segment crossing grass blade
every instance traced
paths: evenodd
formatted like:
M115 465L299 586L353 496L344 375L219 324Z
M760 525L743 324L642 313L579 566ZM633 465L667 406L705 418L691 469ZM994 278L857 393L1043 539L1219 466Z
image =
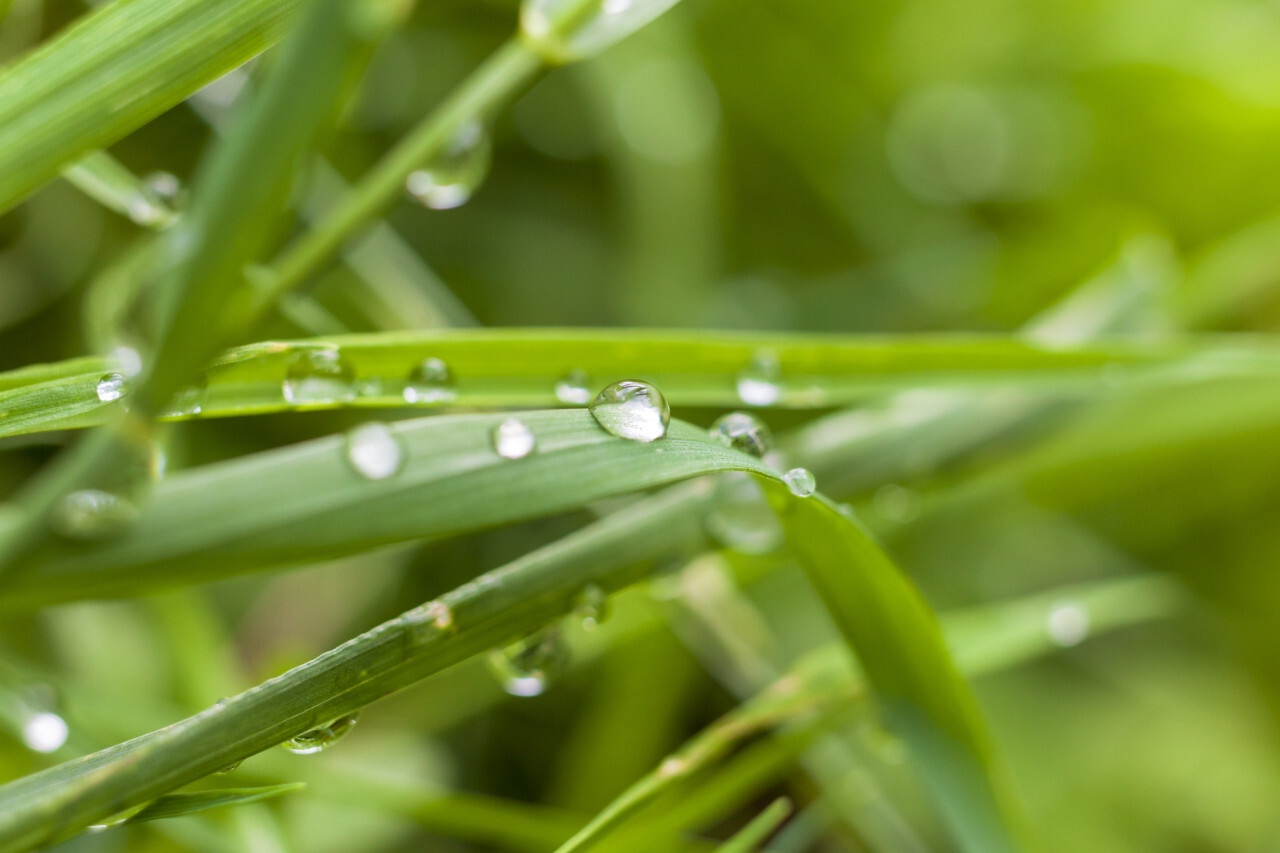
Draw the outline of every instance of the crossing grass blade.
M349 394L335 400L307 402L306 408L405 406L402 390L408 376L426 357L443 359L452 373L449 405L529 407L558 404L554 385L572 371L582 371L592 390L622 378L641 378L655 383L675 405L741 406L738 377L763 352L776 359L778 396L773 405L788 408L818 408L845 405L885 391L934 387L970 387L1012 383L1099 390L1129 378L1194 376L1208 363L1223 371L1274 373L1279 365L1274 348L1261 344L1220 349L1210 342L1159 346L1112 344L1048 347L1009 336L934 336L868 337L634 330L505 329L383 333L302 341L261 343L229 350L207 372L199 417L258 414L298 408L284 399L281 385L290 366L316 348L338 348L356 378ZM107 359L79 359L0 375L0 436L104 423L116 406L99 400L95 389L103 376L119 368Z

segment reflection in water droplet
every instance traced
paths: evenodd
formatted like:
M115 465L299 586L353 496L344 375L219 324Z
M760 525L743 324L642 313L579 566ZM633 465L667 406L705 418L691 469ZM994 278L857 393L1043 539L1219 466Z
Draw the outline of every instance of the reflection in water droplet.
M512 695L524 697L536 696L545 691L549 681L563 672L568 663L568 649L558 625L552 624L527 638L502 649L493 651L489 657L490 666L505 691Z
M1054 604L1047 615L1046 629L1051 641L1062 647L1069 647L1077 645L1087 637L1090 625L1089 612L1081 605L1074 601L1066 600Z
M884 485L877 489L873 499L873 507L879 515L889 521L900 523L907 523L915 519L919 515L920 505L919 495L912 490L899 485L890 483Z
M808 497L814 494L816 487L816 481L814 475L805 468L794 468L783 475L783 480L792 494L799 497Z
M772 446L772 437L768 427L752 415L740 412L727 414L717 419L710 428L710 435L726 446L748 454L757 458L763 458Z
M22 728L22 740L27 747L36 752L45 753L55 752L65 744L69 732L67 724L63 718L54 713L48 711L33 714L27 719Z
M477 122L469 122L461 127L445 145L439 154L426 166L411 173L406 180L406 189L415 199L428 208L442 210L459 207L468 201L488 174L491 157L491 144L483 126Z
M285 400L295 405L322 404L354 401L358 390L355 381L355 369L338 348L306 350L298 354L288 370L282 386Z
M494 428L491 435L492 444L499 456L508 459L520 459L532 452L535 446L535 437L530 428L517 418L512 417L505 420Z
M602 588L595 584L589 584L582 591L579 603L574 612L580 618L583 630L592 631L607 618L607 595Z
M115 401L123 397L125 393L125 377L119 373L111 373L100 378L96 386L96 393L99 400L103 402Z
M580 369L573 369L554 384L555 397L562 403L573 405L585 405L591 400L590 379L587 373Z
M323 751L346 735L355 725L359 716L359 711L336 719L323 726L315 728L288 740L282 746L289 751L301 755L315 754Z
M708 514L705 522L708 533L723 546L746 555L761 555L773 552L780 546L784 537L781 525L754 477L744 472L727 472L715 478L714 507Z
M424 359L411 373L403 391L403 398L410 403L434 403L449 402L456 398L451 371L442 359L432 357Z
M122 496L98 489L85 489L69 493L56 504L50 517L50 524L57 533L69 538L85 540L100 538L120 533L137 520L139 512L132 502Z
M382 480L393 476L401 470L405 461L405 451L400 441L387 425L377 422L369 422L353 428L346 436L346 456L353 469L364 478L372 480Z
M663 395L652 384L630 380L625 380L610 385L600 392L590 406L590 412L598 423L610 434L626 439L643 442L651 442L665 436L670 419L670 409Z
M745 404L755 406L769 406L777 402L781 396L781 371L779 362L772 352L762 350L754 355L748 366L738 373L736 386L739 399Z

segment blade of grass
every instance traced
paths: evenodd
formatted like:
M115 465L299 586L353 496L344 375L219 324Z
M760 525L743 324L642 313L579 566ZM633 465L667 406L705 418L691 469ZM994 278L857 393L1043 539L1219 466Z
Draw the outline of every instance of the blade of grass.
M156 799L126 819L124 823L134 823L179 817L229 805L243 805L301 790L307 786L300 783L291 783L251 788L221 789L165 795Z
M138 224L152 228L163 228L173 223L176 214L165 203L147 191L140 180L122 164L105 151L96 151L63 171L63 177L87 195L107 208L128 218Z
M793 805L789 798L781 797L774 801L727 841L717 848L717 853L747 853L755 849L780 827L793 811Z

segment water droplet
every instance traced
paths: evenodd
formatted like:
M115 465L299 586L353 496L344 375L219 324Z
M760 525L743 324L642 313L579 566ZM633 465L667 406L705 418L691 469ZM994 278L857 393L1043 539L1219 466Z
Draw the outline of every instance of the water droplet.
M912 490L899 485L890 483L884 485L877 489L873 499L873 507L879 515L889 521L900 523L907 523L913 520L918 516L920 507L920 499L916 492Z
M431 625L436 629L442 631L451 629L454 624L454 618L452 610L446 602L440 600L436 600L429 603L425 609L426 616L430 619Z
M346 456L353 469L361 476L371 480L382 480L393 476L401 470L406 459L403 446L398 438L387 425L377 422L369 422L360 425L349 431L346 437Z
M1077 645L1087 637L1090 625L1089 612L1079 603L1067 600L1055 603L1051 608L1046 619L1046 629L1051 641L1062 647L1069 647Z
M126 377L134 377L141 373L143 366L141 354L136 348L124 345L113 348L109 356L110 359Z
M523 458L532 452L535 446L535 437L530 428L518 419L513 417L505 420L493 428L491 436L494 449L501 457L513 460Z
M783 475L783 480L792 494L799 497L808 497L814 494L816 487L816 481L814 475L805 468L793 468Z
M771 447L772 436L768 428L758 419L749 413L735 412L720 417L711 425L710 434L726 446L762 459Z
M558 625L552 624L533 635L503 649L493 651L489 658L490 666L507 693L517 696L526 697L536 696L544 692L549 681L558 675L568 666L568 650Z
M326 724L294 737L282 744L285 749L298 755L307 755L321 752L345 736L355 725L359 716L359 711L338 718Z
M585 405L591 400L590 379L587 373L580 369L573 369L554 384L555 397L562 403L570 405Z
M46 753L55 752L65 744L69 732L67 724L63 718L54 713L45 711L33 714L25 722L22 729L22 739L26 746L35 752Z
M242 764L244 760L240 760L226 766L216 771L215 774L222 775L231 773L238 769Z
M568 62L596 54L648 23L672 6L677 0L596 0L595 5L584 10L580 0L524 0L521 6L520 25L526 39L546 58L558 63Z
M754 355L746 368L739 372L736 386L739 399L745 404L755 406L769 406L777 402L781 396L781 371L779 362L772 352L762 350Z
M178 392L172 400L169 407L162 413L161 417L168 417L191 416L200 414L207 395L207 386L203 379L200 384L188 387Z
M775 551L783 541L784 535L779 521L764 495L755 477L744 472L727 472L715 478L714 505L705 520L707 531L715 540L725 547L746 555L762 555Z
M451 371L442 359L431 357L425 359L414 368L409 377L403 392L404 399L410 403L438 403L451 401L456 398Z
M50 518L51 525L56 532L68 538L87 540L100 538L120 533L138 519L138 510L131 501L117 494L97 489L84 489L69 493L56 504Z
M670 419L670 409L664 397L653 385L641 381L625 380L610 385L600 392L590 406L590 412L598 423L610 434L626 439L644 442L651 442L665 436Z
M491 144L483 126L474 121L463 125L443 147L439 154L426 166L411 173L406 180L406 189L415 199L428 208L439 210L456 208L466 203L488 174L491 157Z
M580 618L583 629L589 631L595 630L607 617L607 595L602 588L595 584L589 584L582 591L578 605L573 613Z
M144 193L154 200L168 205L175 206L181 201L183 190L180 180L173 174L162 171L157 171L148 174L141 179L142 189Z
M353 401L357 393L354 368L338 348L306 350L298 354L288 370L282 386L285 400L295 405L322 404Z
M96 393L99 400L103 402L115 401L123 397L125 393L125 378L123 374L117 373L111 373L100 378L96 387Z

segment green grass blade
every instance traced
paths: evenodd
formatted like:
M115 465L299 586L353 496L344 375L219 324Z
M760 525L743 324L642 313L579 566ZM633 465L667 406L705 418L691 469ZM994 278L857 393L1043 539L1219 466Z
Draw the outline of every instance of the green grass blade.
M774 801L727 841L717 848L717 853L749 853L754 850L779 828L784 821L791 815L794 806L787 797L780 797Z
M113 143L225 73L265 50L281 37L298 0L123 0L99 6L30 54L0 72L0 211L6 210L79 158Z
M200 417L258 414L297 408L283 397L282 383L290 366L312 349L337 347L355 377L349 390L333 399L308 401L306 408L406 406L402 392L409 374L426 358L443 358L452 373L449 405L519 407L557 405L555 384L573 370L584 371L593 390L618 379L633 377L655 382L674 405L741 406L737 380L758 353L769 352L778 360L778 408L836 407L887 391L926 387L979 386L1013 383L1102 390L1118 368L1128 368L1135 382L1146 376L1178 379L1212 357L1225 370L1274 372L1279 363L1268 345L1218 350L1212 343L1156 346L1116 343L1049 348L1009 336L832 336L638 330L507 329L383 333L252 345L227 352L208 370ZM97 401L97 381L112 368L107 360L78 359L0 376L0 412L0 436L103 422L114 408Z
M96 151L63 171L63 177L83 192L109 209L126 217L140 225L153 228L161 228L173 223L176 214L164 202L147 191L142 182L122 164L105 151Z
M248 788L220 789L186 793L169 794L156 799L128 818L125 823L134 823L178 817L198 813L209 809L233 805L242 805L280 796L284 794L304 789L306 785L299 783L289 783L270 786Z

